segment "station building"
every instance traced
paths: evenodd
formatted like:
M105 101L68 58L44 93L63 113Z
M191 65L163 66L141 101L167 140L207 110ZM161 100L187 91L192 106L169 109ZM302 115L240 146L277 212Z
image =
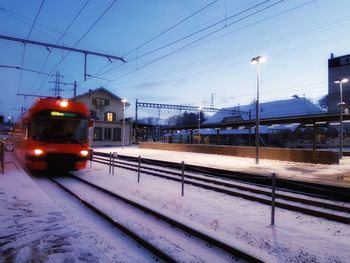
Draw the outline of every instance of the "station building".
M125 125L123 129L123 121L125 109L131 105L127 102L125 102L125 108L121 98L104 88L101 87L94 90L90 90L83 94L76 96L75 100L84 103L89 107L94 124L93 132L91 134L92 147L105 146L121 146L123 138L123 131L125 131L124 138L124 145L131 145L132 141L132 124L129 118L125 118Z

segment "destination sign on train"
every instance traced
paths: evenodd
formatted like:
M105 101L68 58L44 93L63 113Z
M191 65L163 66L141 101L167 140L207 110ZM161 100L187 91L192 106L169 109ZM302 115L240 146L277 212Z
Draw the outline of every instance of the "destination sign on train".
M62 112L55 111L51 111L50 115L52 116L67 117L76 117L77 115L76 113Z

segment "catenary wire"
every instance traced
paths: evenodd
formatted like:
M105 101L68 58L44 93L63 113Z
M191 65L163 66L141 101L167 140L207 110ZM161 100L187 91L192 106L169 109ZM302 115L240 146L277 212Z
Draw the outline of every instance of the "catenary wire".
M114 0L104 11L98 18L90 27L83 35L75 44L73 47L74 48L78 45L83 38L91 31L94 27L103 17L111 8L115 3L118 0ZM49 73L51 75L59 66L64 60L71 52L72 51L68 51L63 57L54 67ZM37 93L42 87L44 82L42 82L42 85L37 89ZM48 77L44 80L46 81Z
M198 68L198 64L195 66L189 66L188 69L194 68ZM278 54L275 55L278 56ZM171 72L174 73L174 71ZM344 20L343 18L342 20ZM332 22L331 20L330 22ZM236 54L236 56L237 56L237 55ZM226 55L226 57L227 57L227 56ZM159 72L158 71L158 73L159 73Z
M286 13L305 6L314 2L318 0L313 0L295 7L279 13L275 15L269 17L258 21L253 23L230 32L229 33L237 32L238 31L246 28L256 24L259 22L262 22L275 17L278 16L282 15ZM254 50L253 47L250 48L248 47L244 49L238 54L235 54L234 57L236 57L248 52L250 50ZM196 62L195 65L189 65L185 68L189 69L193 69L195 67L200 67L202 62ZM200 45L207 42L200 42L200 43L188 47L187 49ZM220 56L224 59L221 60L225 60L232 57L232 54L229 58L228 56L229 55ZM278 41L281 41L281 38L285 38L285 36L283 36L278 38ZM217 63L217 61L212 61L214 62L210 62L207 64ZM261 44L259 43L258 43L254 46L259 46L260 48ZM172 73L174 73L174 72L172 69ZM244 51L246 51L243 53L241 52ZM273 44L272 42L271 45Z
M56 44L59 43L68 31L76 20L80 15L85 8L89 2L91 0L87 0L84 4L79 10L68 26L66 28L63 33L62 33L60 37L56 42ZM42 66L41 67L40 71L42 71L46 65L50 56L51 52L50 51L47 55L45 60ZM38 79L39 75L37 75L30 90L33 90L36 83ZM46 79L45 80L46 82Z
M219 0L215 0L201 8L195 12L186 17L173 25L169 27L163 31L159 33L155 36L143 43L137 47L128 52L121 56L124 57L125 57L141 48L163 35L171 30L189 19L199 13L211 6ZM95 75L99 74L104 69L108 66L109 66L109 64L107 65L98 71L93 75Z
M35 18L33 22L30 30L28 34L26 39L28 40L32 32L34 26L36 22L44 4L45 0L42 0L41 4ZM24 71L20 70L20 74L18 84L17 93L21 92L20 91L22 79L23 72ZM26 47L26 45L24 44L21 63L21 68L23 68L25 55Z
M150 51L144 54L140 55L136 58L131 59L128 61L129 63L135 60L149 55L171 46L184 40L196 35L220 24L227 21L229 19L231 19L249 11L253 9L270 1L272 0L266 0L264 1L259 3L253 6L243 10L230 16L229 17L216 22L210 25L200 29L194 32L169 43L160 47ZM97 75L98 76L105 74L125 64L120 64L116 66ZM233 24L225 25L214 31L215 33ZM286 0L281 0L276 3L279 3L284 1ZM178 50L183 49L182 48L178 49L174 52L174 54ZM252 15L249 15L244 18L246 18ZM157 61L159 61L157 60L153 62L152 63L152 64ZM275 5L274 3L273 5L267 7L269 7ZM199 40L197 40L193 42L197 42ZM203 37L207 37L207 34L206 36Z
M138 68L130 71L112 80L105 84L109 84L124 77L133 73L140 69L144 68L156 62L174 54L190 46L199 41L228 27L245 19L265 10L285 1L286 0L281 0L279 1L274 3L270 5L252 13L241 18L233 22L232 22L226 26L221 27L187 44L158 58L150 62L145 64Z

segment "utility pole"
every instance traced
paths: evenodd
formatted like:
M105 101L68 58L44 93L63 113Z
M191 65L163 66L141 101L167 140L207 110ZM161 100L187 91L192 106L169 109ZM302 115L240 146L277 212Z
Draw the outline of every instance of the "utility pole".
M76 96L77 82L75 81L72 83L62 82L60 81L61 77L63 80L63 76L59 74L58 70L55 75L56 77L55 81L48 82L50 83L55 83L55 88L51 90L54 90L54 95L55 97L59 97L60 94L61 93L59 92L64 90L60 88L60 84L65 85L73 85L73 95L74 93L73 100L77 99L76 98Z
M51 81L48 83L55 83L55 87L52 89L50 89L54 91L54 97L59 97L60 95L60 91L64 91L64 90L60 88L60 84L62 84L62 82L60 80L61 76L63 79L63 76L59 74L59 70L58 72L57 70L56 75L52 75L55 76L55 81Z

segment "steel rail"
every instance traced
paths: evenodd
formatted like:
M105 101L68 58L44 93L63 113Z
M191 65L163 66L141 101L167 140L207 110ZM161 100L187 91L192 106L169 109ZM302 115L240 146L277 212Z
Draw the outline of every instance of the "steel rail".
M267 262L265 258L260 255L252 255L251 252L242 250L242 249L235 247L223 241L211 236L206 233L200 231L182 223L177 221L170 217L160 213L150 208L133 201L122 196L90 182L74 175L70 175L78 180L111 196L118 199L147 213L155 217L160 219L165 222L191 235L203 240L207 243L212 245L230 254L235 257L246 260L249 262Z
M135 240L135 241L158 257L166 262L175 262L177 261L153 245L145 239L140 236L136 233L133 232L111 217L84 199L56 180L52 178L50 178L50 180L57 184L60 187L65 191L76 198L88 208L108 222L115 227L120 230L128 236Z
M186 179L184 183L218 192L227 194L232 196L236 196L252 201L256 201L266 205L271 205L271 200L266 197L256 196L249 194L245 193L246 190L237 190L227 189L225 185L224 187L210 185L210 183L202 183L195 181L192 179ZM278 207L292 211L301 212L301 213L334 221L347 224L350 224L350 217L343 216L334 214L327 212L296 205L285 203L287 202L276 201L275 204ZM181 178L177 178L165 175L162 173L152 172L141 168L141 172L147 174L179 182L181 181ZM337 210L346 213L350 209L346 207L342 210L343 207L335 205L335 210ZM126 165L119 164L117 167L128 169L133 171L137 171L137 168L131 168ZM307 200L309 206L310 205L314 205L318 206L316 202L312 204L312 200ZM321 203L325 206L329 207L325 209L332 209L330 204ZM104 161L96 161L107 165L110 163L106 160ZM296 201L290 200L288 201L296 202ZM280 199L282 194L279 194ZM298 200L301 201L301 199Z
M269 188L269 190L262 189L262 186L252 187L246 184L238 183L234 181L223 181L218 178L209 177L201 177L185 173L185 178L201 181L231 188L235 188L241 190L263 195L270 197L272 196L271 191L271 187L263 187L265 188ZM276 198L278 198L293 202L303 203L303 204L321 207L327 209L333 210L346 213L350 213L350 207L343 206L335 204L308 199L303 198L286 194L276 193ZM150 167L146 165L140 166L145 169L163 173L169 174L180 177L182 176L181 172L176 172L171 170L167 170L159 168ZM138 165L125 162L126 161L115 161L116 166L122 166L124 165L134 167L138 167ZM106 159L98 157L94 158L98 160L106 161Z
M341 187L339 186L323 185L315 183L305 182L300 182L293 180L278 178L276 184L277 189L311 196L326 199L324 198L345 202L349 202L350 198L350 193L349 188ZM224 178L251 183L257 185L261 185L270 187L271 183L271 179L267 176L256 174L225 170L223 169L186 164L186 171L201 173L210 176L214 176L218 178ZM167 161L142 158L143 164L152 164L160 166L170 167L180 169L180 163L171 162ZM139 161L137 157L118 155L118 159L128 160L136 162ZM94 156L101 156L108 157L109 153L94 152Z

